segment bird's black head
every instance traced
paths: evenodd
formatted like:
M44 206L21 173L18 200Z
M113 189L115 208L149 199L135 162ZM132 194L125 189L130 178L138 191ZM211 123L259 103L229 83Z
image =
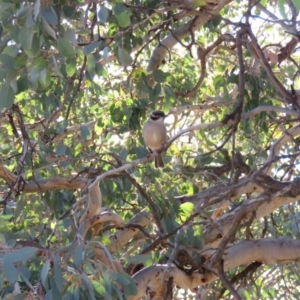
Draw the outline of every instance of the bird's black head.
M150 117L152 120L164 119L166 116L164 112L159 110L154 110L156 111L151 112Z

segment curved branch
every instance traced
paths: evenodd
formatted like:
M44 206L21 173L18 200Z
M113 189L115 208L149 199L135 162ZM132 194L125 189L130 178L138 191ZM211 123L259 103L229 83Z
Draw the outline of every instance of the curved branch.
M151 293L151 291L157 295L157 290L160 290L168 282L169 278L173 278L174 283L181 288L186 289L192 289L201 284L203 284L204 276L201 274L196 272L191 275L187 275L186 273L174 266L171 267L167 265L156 265L145 268L133 275L133 279L137 286L138 291L136 295L126 298L129 300L136 300L140 299L145 296L146 292Z
M292 182L286 182L278 186L276 181L270 182L268 185L268 190L276 192L272 195L263 194L255 198L250 199L234 210L222 216L217 222L217 224L210 224L207 226L203 236L206 248L211 246L216 247L218 246L223 237L227 234L231 227L236 214L242 209L246 206L250 206L255 205L253 211L255 215L254 220L257 220L269 214L276 209L282 206L299 200L300 190L300 177ZM245 222L251 217L252 213L248 213L245 217ZM247 193L247 190L244 190L244 193Z
M56 178L33 181L26 182L26 183L22 192L27 193L43 192L44 191L60 189L83 189L87 187L91 180L79 177L64 177L60 178ZM120 167L106 172L97 177L89 187L91 189L100 181L108 176L115 174L151 160L159 153L154 152L141 159L135 160ZM263 111L270 111L297 116L298 112L280 107L276 107L268 105L264 105L259 107L258 107L251 111L241 115L241 120L247 119ZM182 135L193 130L206 129L211 129L223 126L223 125L220 121L215 123L207 124L199 124L188 127L180 131L169 140L166 145L165 150L177 139ZM279 150L282 145L290 140L292 136L294 137L300 133L300 125L297 125L286 132L288 133L278 141L278 145L275 143L270 152L270 156L267 162L270 162ZM0 177L10 185L14 183L16 179L16 175L11 172L0 163ZM69 128L60 135L60 139L64 136L78 131L81 125L76 125ZM85 125L89 127L94 125L97 121L91 121Z
M296 136L300 135L300 123L298 123L298 124L286 131L286 133L282 135L283 136L276 141L275 141L271 147L268 158L265 163L264 165L267 166L264 170L265 175L266 174L270 174L273 168L273 164L274 158L278 156L283 145L284 145L295 138Z
M147 71L151 71L156 69L160 66L166 55L168 51L174 47L178 42L178 40L181 40L187 37L191 32L195 32L197 30L209 21L212 17L214 15L218 14L221 9L233 0L225 0L219 2L218 6L213 10L212 14L205 11L200 11L198 15L193 19L186 24L182 26L175 30L160 42L153 52L147 67Z
M251 45L255 51L256 55L259 57L260 61L266 72L268 76L268 77L274 86L288 104L295 104L293 96L283 85L274 74L262 50L259 45L256 37L253 33L250 27L248 29L248 33L251 39Z
M64 178L56 178L41 180L35 181L37 182L32 181L28 182L27 183L24 187L23 193L32 193L48 191L52 190L65 189L85 189L88 185L89 180L85 178L81 178L79 177L74 179L73 177L68 177Z
M110 252L116 252L120 249L132 239L135 235L139 234L140 230L133 228L128 228L120 229L114 234L109 237L110 241L110 244L106 247L108 248ZM151 215L147 212L146 213L146 209L143 209L143 210L128 221L128 224L132 223L137 224L138 224L144 227L150 224L150 223L152 219Z
M105 211L98 215L95 215L91 218L86 221L79 227L78 232L81 236L83 238L84 238L88 230L92 227L96 225L101 225L106 222L110 222L114 223L117 228L118 228L122 227L124 223L122 218L117 214L113 212L109 211Z
M285 239L259 239L257 240L253 240L243 241L227 248L223 256L224 266L224 271L227 271L239 266L248 264L254 261L261 262L265 264L286 263L300 260L300 241L296 240L296 241ZM218 279L216 273L207 270L202 273L196 272L189 274L186 273L173 266L168 268L168 265L157 265L145 268L133 275L133 278L137 285L138 293L134 296L130 296L127 300L137 300L143 297L147 291L157 291L167 282L169 278L173 277L174 283L181 288L193 290L199 285L203 285Z

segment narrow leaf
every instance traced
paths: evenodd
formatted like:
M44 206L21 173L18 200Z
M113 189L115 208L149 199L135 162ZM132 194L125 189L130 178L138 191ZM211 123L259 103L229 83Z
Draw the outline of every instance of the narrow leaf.
M33 13L35 22L37 19L37 17L40 11L41 6L41 2L40 0L36 0L34 7L34 11Z
M70 75L70 77L73 76L76 70L76 60L73 58L67 58L66 63L66 71L69 77Z
M44 265L41 272L41 278L42 284L46 289L47 285L47 282L46 282L49 270L50 264L50 260L47 260Z
M80 127L81 131L81 135L84 140L87 140L91 138L91 132L88 126L83 125Z
M57 288L60 290L62 289L63 285L62 268L61 268L59 259L57 258L58 257L54 258L54 275Z
M57 40L56 36L56 32L54 30L48 23L45 19L44 17L40 18L42 19L42 27L45 32L46 33L54 39Z
M57 25L58 23L58 18L56 13L52 6L42 6L41 11L40 10L41 15L45 18L48 23L48 24L53 25Z
M123 48L119 47L118 48L118 59L121 65L126 66L130 66L133 61L131 57Z
M80 269L79 268L84 256L84 245L82 244L78 246L75 251L74 256L74 264L76 268L76 269Z
M283 0L278 0L278 8L281 15L284 19L288 19L285 9L285 2L287 1Z
M75 51L73 46L69 40L65 38L60 38L58 41L57 47L61 54L67 57L74 57L75 55Z
M130 17L128 11L123 11L121 14L117 15L116 14L117 20L118 22L121 27L126 27L130 26L131 22Z
M95 70L95 66L96 62L94 56L91 54L87 56L87 68L90 73L93 73Z
M292 0L292 2L294 5L296 9L297 13L298 14L300 10L300 1L298 0Z
M0 110L1 112L4 108L8 108L10 109L14 101L14 97L15 95L13 90L10 85L4 84L3 84L0 90Z
M101 42L93 42L85 46L84 47L84 51L83 51L85 55L88 55L89 54L94 50L100 46Z
M67 38L72 44L76 45L77 43L76 34L74 30L70 28L68 28L65 30L64 37Z
M56 154L56 155L60 156L65 155L66 149L67 149L65 145L60 145L57 147Z
M105 23L107 20L109 15L109 11L105 6L101 6L99 10L98 15L99 20L101 23Z
M84 273L83 272L80 276L81 281L83 286L84 286L85 290L86 288L88 292L91 300L96 300L94 292L94 289L92 284L90 280L86 274Z
M10 253L5 254L3 259L6 260L8 260L12 262L17 262L21 261L23 263L28 262L26 261L33 257L34 257L37 251L37 248L33 247L25 247L18 249Z
M9 260L4 260L3 263L3 270L5 275L7 279L10 283L14 283L16 281L17 277L17 272L15 267L11 261Z

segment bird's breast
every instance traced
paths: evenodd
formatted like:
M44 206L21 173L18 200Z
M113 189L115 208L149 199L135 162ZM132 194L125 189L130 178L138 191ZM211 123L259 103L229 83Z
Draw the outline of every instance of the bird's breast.
M166 130L164 124L157 124L159 125L153 124L145 124L144 128L143 129L143 136L145 143L150 149L154 151L158 149L165 143L167 139Z

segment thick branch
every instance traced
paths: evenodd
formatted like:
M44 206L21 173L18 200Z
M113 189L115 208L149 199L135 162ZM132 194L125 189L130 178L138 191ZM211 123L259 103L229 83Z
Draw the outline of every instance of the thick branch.
M197 30L205 24L210 20L212 16L218 14L221 9L233 0L225 0L219 2L219 4L213 12L213 14L202 11L199 12L199 15L195 16L196 20L192 19L191 21L186 24L175 30L160 42L153 52L148 65L147 70L150 71L157 69L165 58L166 54L178 43L178 40L182 40L191 34L191 32L195 32Z
M275 181L267 186L269 190L278 190L280 194L282 190L284 193L283 195L279 195L275 193L274 197L265 195L257 198L261 202L259 206L254 210L255 220L257 220L269 214L276 209L282 206L299 200L300 190L299 186L300 180L299 178L291 183L287 182L282 185L281 187L277 186ZM206 229L204 233L204 240L206 247L212 246L216 248L219 244L223 236L227 234L231 227L236 214L238 210L243 208L239 207L233 211L222 216L217 222L217 226L214 224L209 224ZM250 199L242 205L250 205L254 201L258 201L255 199ZM245 216L245 221L251 217L252 213Z
M225 251L223 259L224 263L224 271L230 270L241 265L246 265L254 261L261 262L265 264L286 263L291 262L300 261L300 241L296 241L285 239L260 239L254 240L244 241L229 247ZM132 278L136 281L138 291L137 295L129 297L128 300L134 300L141 299L146 293L146 291L155 291L165 284L170 277L173 277L174 283L181 288L193 290L199 285L203 285L218 279L217 275L215 273L208 271L202 273L198 272L188 274L174 267L168 267L168 265L157 265L145 268L135 274Z

